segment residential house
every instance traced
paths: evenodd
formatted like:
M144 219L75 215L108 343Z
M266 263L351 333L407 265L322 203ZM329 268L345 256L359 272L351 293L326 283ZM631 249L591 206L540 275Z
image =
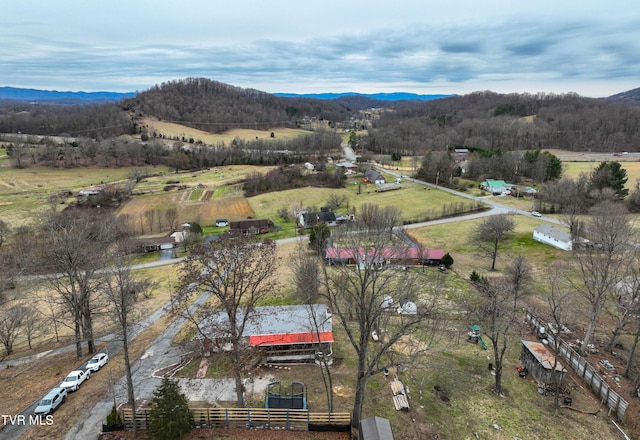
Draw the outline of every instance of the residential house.
M299 215L299 221L300 225L307 229L311 228L317 224L323 222L329 226L337 226L337 218L335 214L327 208L323 207L320 212L311 213L307 212L301 212Z
M366 251L362 248L327 248L325 254L325 258L328 264L343 265L361 265L369 262L381 266L391 266L404 267L420 265L440 265L445 253L443 249L434 249L407 247L387 247L379 249L372 248Z
M510 189L513 185L507 183L503 180L498 180L488 179L480 183L481 188L486 191L494 195L499 195L503 193Z
M128 242L127 247L131 252L153 252L163 250L173 249L176 245L176 241L172 235L167 237L151 237L145 238L133 239Z
M242 335L243 345L260 351L263 358L266 362L297 362L301 363L316 362L319 351L324 354L325 360L330 361L326 356L332 356L332 346L333 342L331 314L326 305L322 304L304 305L272 306L255 307L247 319ZM228 351L232 348L229 343L229 320L226 312L222 309L208 317L199 324L203 333L212 337L210 341L216 349ZM241 322L244 318L245 309L240 309L237 321Z
M355 164L347 160L335 163L336 166L344 169L345 173L353 173L357 171L358 166Z
M533 239L540 242L568 251L572 250L573 246L573 241L570 233L566 231L557 228L546 223L543 223L534 229L533 234Z
M270 232L275 225L271 220L265 219L250 219L252 220L234 221L230 222L230 228L229 233L233 235L253 235L262 234Z
M559 385L563 383L566 371L560 362L556 362L555 355L542 343L523 340L520 358L521 363L538 383L544 387L556 383L554 379L554 363L556 363L555 369L555 374L559 375L558 381Z
M382 174L375 170L371 169L367 171L366 171L363 176L362 181L368 183L382 184L386 183L386 181Z

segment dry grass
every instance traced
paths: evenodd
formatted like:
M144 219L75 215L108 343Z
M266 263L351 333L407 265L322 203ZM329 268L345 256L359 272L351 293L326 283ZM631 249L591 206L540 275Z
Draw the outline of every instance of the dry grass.
M69 395L65 404L60 406L54 414L54 424L50 426L40 426L35 429L31 429L22 436L21 440L27 440L43 438L63 438L75 423L79 415L88 411L110 391L110 368L115 381L124 375L124 362L122 352L111 357L109 364L100 371L92 374L89 380L83 384L79 390ZM34 401L63 378L63 374L57 377L50 375L44 375L42 370L34 367L22 373L20 380L26 383L37 383L37 387L28 386L21 388L19 392L6 396L0 394L0 398L6 398L13 402L18 398L18 403L12 403L15 408L22 409L26 402ZM136 338L130 347L130 357L133 363L142 356L148 347L166 328L170 321L166 319L160 319ZM55 362L50 359L42 359L42 367L50 363L55 364L60 371L65 373L77 367L78 363L73 353L56 358Z
M275 128L267 130L239 129L233 129L219 134L215 134L171 122L161 121L151 118L145 118L141 121L141 125L147 125L150 133L162 134L166 138L173 138L177 137L187 139L192 138L196 141L200 140L206 144L211 145L216 145L223 142L228 145L236 138L248 141L259 139L264 140L278 139L278 140L295 138L310 133L306 130L286 128ZM271 139L271 133L275 136Z

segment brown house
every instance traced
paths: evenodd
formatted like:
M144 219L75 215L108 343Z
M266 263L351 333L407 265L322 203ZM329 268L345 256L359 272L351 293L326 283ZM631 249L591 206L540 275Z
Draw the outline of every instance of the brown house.
M229 233L233 235L254 235L268 233L274 227L274 223L270 220L266 219L259 219L257 220L252 220L234 221L230 222L230 228Z

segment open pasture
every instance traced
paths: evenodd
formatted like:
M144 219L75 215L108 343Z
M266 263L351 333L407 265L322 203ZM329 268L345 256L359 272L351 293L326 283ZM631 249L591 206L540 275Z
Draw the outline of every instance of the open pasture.
M206 131L185 126L174 122L160 121L156 119L149 118L145 118L141 121L141 125L147 125L150 136L153 133L161 134L166 138L172 139L176 137L181 138L199 140L208 145L215 145L223 142L227 144L231 143L236 138L248 141L259 139L265 140L276 139L290 139L310 133L309 131L299 129L285 128L274 128L266 130L247 129L241 128L229 130L223 133L215 134ZM271 133L275 136L271 139Z
M401 190L381 192L375 192L376 185L361 183L359 177L353 177L347 180L346 188L302 188L263 194L247 199L258 217L275 219L279 210L285 208L290 211L293 207L300 208L314 207L319 208L325 206L330 196L336 194L346 197L346 201L337 213L358 212L359 207L365 203L373 204L381 206L395 206L401 211L402 221L423 221L428 218L439 216L445 207L461 203L466 205L473 203L467 199L460 197L435 189L428 189L421 185L403 181Z

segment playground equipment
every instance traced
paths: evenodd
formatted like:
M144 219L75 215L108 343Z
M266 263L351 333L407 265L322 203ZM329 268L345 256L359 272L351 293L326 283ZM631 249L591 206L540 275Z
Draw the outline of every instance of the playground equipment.
M468 332L468 341L475 344L479 343L483 349L487 350L487 346L483 340L480 335L480 332L481 328L477 325L473 324L475 325L470 326L470 330L472 330Z

